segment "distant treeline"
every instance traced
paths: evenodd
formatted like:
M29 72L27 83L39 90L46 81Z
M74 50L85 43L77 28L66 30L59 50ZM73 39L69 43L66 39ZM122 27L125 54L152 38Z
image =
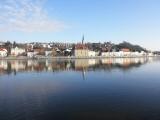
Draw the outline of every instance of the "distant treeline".
M118 44L113 43L109 42L99 43L86 43L87 47L92 50L97 51L114 51L112 50L116 51L120 51L122 49L126 48L130 50L131 51L139 51L139 52L141 51L148 52L148 50L144 48L139 45L135 45L125 41L123 42L122 42ZM75 48L73 47L77 44L73 43L70 43L69 47L67 44L67 47L66 44L60 43L56 43L52 42L54 43L46 43L49 44L51 48L57 47L61 50L62 49L71 48ZM23 48L27 47L27 44L19 43L14 42L12 43L8 41L2 46L6 48L8 48L6 49L10 51L11 47L13 47L17 46ZM29 44L33 44L35 49L38 45L38 47L42 46L40 47L44 46L42 44L44 43L40 43L41 42L37 43L31 43ZM1 44L0 47L2 47Z
M120 49L127 48L131 50L132 51L140 51L138 52L143 51L147 52L148 51L144 48L138 45L134 45L128 42L125 41L121 43L117 45L116 46L115 44L116 48Z

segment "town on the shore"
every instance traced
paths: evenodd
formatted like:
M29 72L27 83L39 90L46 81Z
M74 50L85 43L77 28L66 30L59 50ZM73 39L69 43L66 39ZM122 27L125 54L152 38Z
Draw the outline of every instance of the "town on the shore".
M54 58L58 57L71 58L87 58L106 57L142 57L155 56L159 56L160 52L150 51L138 45L134 45L130 43L124 41L124 42L118 44L110 43L112 42L96 43L84 43L84 37L83 37L81 42L79 43L59 43L55 42L45 43L36 42L28 43L19 43L7 41L8 42L0 42L0 57L1 59L12 58L18 59L19 58Z

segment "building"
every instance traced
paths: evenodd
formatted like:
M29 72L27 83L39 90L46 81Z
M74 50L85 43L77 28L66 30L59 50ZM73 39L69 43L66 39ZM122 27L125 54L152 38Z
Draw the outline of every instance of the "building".
M4 48L0 48L0 57L7 57L7 55L8 51Z
M103 57L110 57L110 53L108 52L102 52L101 55Z
M96 52L94 51L90 51L89 49L88 54L88 56L91 57L95 57L96 56Z
M83 44L79 44L75 45L75 48L74 53L75 57L88 57L88 53L89 51L87 46Z
M32 51L34 51L34 55L45 55L45 49L43 48L36 48Z
M92 57L96 56L96 52L94 51L90 51L87 45L88 44L84 44L84 34L82 37L82 43L75 45L74 54L75 57L81 57L79 58L88 57Z
M31 52L27 52L27 57L29 58L33 58L34 56L34 52L30 51Z
M147 53L143 51L141 51L140 54L140 56L145 56L143 57L147 56Z
M113 57L121 57L122 52L110 52L110 56Z
M136 51L135 52L131 52L131 57L140 57L140 55L141 57L140 52Z
M131 57L131 53L130 49L126 48L124 48L120 50L121 54L119 55L122 57Z
M149 56L147 57L151 57L154 56L153 52L149 52L147 55Z
M116 55L120 52L102 52L101 55L103 57L116 57L114 56L119 57L119 55Z
M14 56L18 56L23 54L27 51L23 48L15 47L16 48L11 48L11 55Z

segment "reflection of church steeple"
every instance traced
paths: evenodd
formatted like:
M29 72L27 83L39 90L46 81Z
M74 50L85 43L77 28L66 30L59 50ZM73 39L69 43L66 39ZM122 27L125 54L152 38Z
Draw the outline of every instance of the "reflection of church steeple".
M84 68L83 67L82 72L83 80L86 80L86 76L85 75L86 73Z

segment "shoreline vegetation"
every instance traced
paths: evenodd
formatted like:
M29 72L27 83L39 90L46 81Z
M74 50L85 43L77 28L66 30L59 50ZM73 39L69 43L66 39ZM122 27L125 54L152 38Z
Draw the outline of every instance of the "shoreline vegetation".
M119 57L118 56L114 57L110 56L111 57L107 56L109 57L101 56L87 57L82 57L68 56L61 56L51 57L39 56L31 58L29 57L23 56L13 57L15 56L4 57L0 57L0 60L33 60L48 59L102 59L107 58L105 59L114 58L143 58L156 57L160 57L160 55L156 55L158 56L129 56L131 57L127 56Z

